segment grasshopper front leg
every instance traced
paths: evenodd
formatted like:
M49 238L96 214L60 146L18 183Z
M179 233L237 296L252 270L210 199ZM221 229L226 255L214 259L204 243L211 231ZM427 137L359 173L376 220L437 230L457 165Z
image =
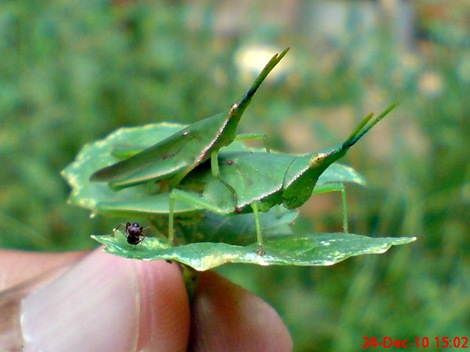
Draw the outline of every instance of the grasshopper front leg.
M332 183L323 185L319 187L318 186L314 189L313 194L318 194L338 191L341 192L342 204L343 230L344 234L349 232L348 219L348 209L347 204L346 189L343 183L338 182L336 183Z
M229 213L221 212L220 208L210 202L203 199L197 193L189 192L179 189L173 189L169 196L170 199L168 228L168 239L170 243L174 244L174 223L175 207L176 201L184 202L197 208L206 210L220 215L231 214ZM254 215L257 240L257 244L255 251L258 255L262 256L266 253L263 246L264 242L262 236L262 231L259 216L258 202L256 201L251 204L251 206Z
M259 211L257 202L256 201L251 204L251 206L255 219L255 223L257 238L257 245L254 251L260 256L264 256L265 252L263 245L263 241L261 227L259 217Z
M346 190L345 186L341 183L340 185L341 189L340 189L342 200L343 221L343 231L344 233L348 233L348 211L347 207Z
M263 145L266 152L270 153L270 149L267 142L267 138L265 134L263 133L251 133L247 134L240 134L236 136L235 141L257 140L262 140Z
M193 206L201 210L198 211L207 210L216 214L220 214L220 209L215 205L207 201L200 197L196 193L190 192L175 188L170 192L169 199L169 203L168 240L173 246L175 238L174 223L175 223L174 218L176 201L180 201Z
M168 235L168 240L172 246L173 244L174 246L174 212L175 204L176 200L173 195L172 191L169 196L169 208Z

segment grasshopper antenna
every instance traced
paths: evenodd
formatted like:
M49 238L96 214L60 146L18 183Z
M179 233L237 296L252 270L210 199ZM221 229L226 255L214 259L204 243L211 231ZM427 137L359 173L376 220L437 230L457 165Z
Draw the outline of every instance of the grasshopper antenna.
M291 48L287 48L279 54L275 54L261 72L251 87L245 95L240 101L237 105L242 106L248 102L254 95L262 83L275 66L280 62L290 49Z
M342 145L342 149L348 149L356 143L360 139L371 129L379 122L391 111L400 103L396 102L390 106L374 119L369 123L373 116L373 113L366 116Z

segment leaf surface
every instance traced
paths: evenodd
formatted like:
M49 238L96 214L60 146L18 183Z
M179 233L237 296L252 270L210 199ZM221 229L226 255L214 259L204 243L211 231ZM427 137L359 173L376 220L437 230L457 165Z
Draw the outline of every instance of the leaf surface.
M148 237L140 244L136 246L127 244L124 235L116 230L115 235L91 236L96 240L106 246L104 251L123 257L144 260L170 260L179 262L200 271L208 270L227 263L241 263L263 265L327 266L332 265L354 256L369 254L382 254L393 246L407 244L415 241L416 237L389 237L375 238L347 233L333 233L279 236L267 240L264 247L266 253L263 257L255 253L256 244L245 246L240 246L223 243L200 242L179 246L172 246L162 239L154 237Z

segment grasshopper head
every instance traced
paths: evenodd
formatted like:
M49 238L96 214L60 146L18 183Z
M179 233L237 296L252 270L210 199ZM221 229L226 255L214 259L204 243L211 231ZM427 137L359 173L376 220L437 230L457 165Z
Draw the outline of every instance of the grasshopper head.
M329 152L321 152L307 157L299 157L294 161L286 174L283 193L283 204L288 208L296 208L304 204L311 196L314 188L320 176L328 167L330 165L340 157L340 149L336 148Z

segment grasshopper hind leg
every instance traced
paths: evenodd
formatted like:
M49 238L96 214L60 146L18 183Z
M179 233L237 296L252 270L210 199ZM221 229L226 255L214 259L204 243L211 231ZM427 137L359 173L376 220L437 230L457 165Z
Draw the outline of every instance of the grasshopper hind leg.
M235 206L235 212L237 211L238 199L238 197L235 189L227 182L220 177L220 172L218 162L218 154L215 150L211 155L211 168L213 176L219 180L231 193L232 194Z
M235 213L239 212L238 203L238 198L236 190L228 183L220 177L220 171L218 165L218 160L217 153L213 152L211 156L211 165L213 176L215 177L223 184L227 187L232 194L235 206ZM256 232L257 236L257 246L255 251L259 256L263 256L265 253L263 246L263 242L261 228L259 218L259 212L257 203L255 200L251 205L255 219Z

